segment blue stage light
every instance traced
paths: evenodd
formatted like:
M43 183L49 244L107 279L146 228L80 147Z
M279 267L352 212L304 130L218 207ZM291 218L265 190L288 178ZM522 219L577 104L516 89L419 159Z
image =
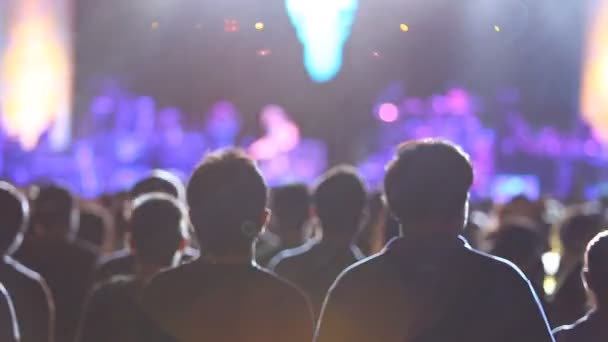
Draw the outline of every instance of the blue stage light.
M321 83L330 81L336 77L342 67L344 46L350 35L358 6L358 0L286 0L286 7L291 21L297 32L298 37L304 48L304 65L309 75L313 81Z

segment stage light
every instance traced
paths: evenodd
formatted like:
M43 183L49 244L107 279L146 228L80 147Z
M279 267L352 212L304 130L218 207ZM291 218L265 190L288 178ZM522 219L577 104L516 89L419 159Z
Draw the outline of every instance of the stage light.
M304 62L306 70L313 81L323 83L334 79L341 69L343 61L343 52L344 46L350 35L352 26L358 6L358 0L285 0L286 8L292 24L295 28L299 39L304 48Z
M255 29L259 31L263 31L265 27L265 24L262 22L259 22L255 23Z
M378 116L380 120L386 123L391 123L397 121L399 117L399 110L397 106L395 104L391 103L382 103L378 108Z
M581 112L584 118L589 124L597 138L604 142L603 143L608 144L608 24L608 0L604 0L597 3L597 8L588 33L583 67L581 95Z
M409 30L409 26L406 24L400 24L400 30L403 32L408 32Z
M69 0L30 0L28 1L11 1L0 4L0 12L8 13L7 28L8 43L0 53L0 102L4 131L19 142L24 149L31 150L37 146L40 138L43 134L48 134L49 147L55 150L65 149L70 140L70 114L72 70L68 14L69 10Z
M501 27L497 25L494 25L494 30L497 32L501 32Z

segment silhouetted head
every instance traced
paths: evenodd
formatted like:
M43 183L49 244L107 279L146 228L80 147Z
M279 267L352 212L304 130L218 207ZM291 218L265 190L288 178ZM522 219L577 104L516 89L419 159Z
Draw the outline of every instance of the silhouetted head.
M239 257L251 254L251 243L265 224L269 214L266 209L267 197L267 190L265 182L253 161L242 151L238 149L227 149L210 154L197 166L191 178L187 188L187 200L189 207L190 218L201 244L203 252L218 256Z
M310 218L311 210L311 197L307 184L297 183L277 187L272 189L270 195L270 207L272 211L272 217L268 227L275 233L279 235L292 235L292 233L301 237L302 231L304 226Z
M184 198L185 189L183 184L179 178L170 172L162 170L155 170L150 175L136 183L133 187L130 195L132 199L136 198L142 195L155 192L166 193L180 200Z
M534 227L527 226L523 224L511 223L500 227L494 237L494 245L491 251L492 254L510 261L520 268L524 273L536 266L541 259L543 244L540 235L536 232Z
M583 273L584 279L587 287L592 291L596 298L597 304L602 310L608 309L608 232L602 232L592 239L587 248L585 259L585 265Z
M367 195L365 187L355 168L344 166L340 166L330 170L322 176L314 191L313 197L315 209L322 226L324 239L337 239L346 241L350 241L359 230L366 206L367 202Z
M595 236L602 230L602 219L601 215L593 214L587 214L579 212L575 212L567 217L562 223L560 229L560 238L564 251L570 255L578 256L582 258L588 243Z
M172 266L177 252L185 247L188 240L187 218L185 208L175 197L162 193L151 193L140 196L133 201L133 206L130 218L131 236L131 246L138 260L148 264L162 266Z
M0 216L0 255L9 255L15 252L19 247L23 240L29 217L29 206L26 197L13 186L6 182L0 182L0 212L2 213Z
M449 142L441 140L430 139L404 143L398 147L396 155L392 161L388 164L384 184L387 202L393 214L406 229L423 229L441 232L459 234L464 226L467 216L468 198L469 190L473 183L473 170L468 156L460 148Z
M36 238L49 239L53 240L60 239L73 238L78 226L78 210L75 200L70 192L65 188L55 185L43 185L33 190L32 213L32 225L33 233Z

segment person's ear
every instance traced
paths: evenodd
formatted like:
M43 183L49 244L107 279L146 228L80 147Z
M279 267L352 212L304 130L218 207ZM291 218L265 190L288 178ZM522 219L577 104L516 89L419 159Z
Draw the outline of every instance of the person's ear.
M260 221L258 222L261 228L262 227L267 227L265 226L269 223L271 216L271 210L266 208L262 213L260 217Z
M592 288L593 287L592 280L587 268L584 268L581 272L581 278L584 285L585 289L590 290L590 284Z
M181 252L185 251L186 249L189 245L189 243L187 239L181 239L178 247L178 251Z
M127 244L132 254L137 254L137 253L135 245L134 240L132 237L131 233L127 233L126 238L125 236Z

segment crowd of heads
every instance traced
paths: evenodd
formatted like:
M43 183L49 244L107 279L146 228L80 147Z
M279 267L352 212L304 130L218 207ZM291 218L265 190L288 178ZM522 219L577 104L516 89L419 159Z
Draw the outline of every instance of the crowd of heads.
M123 193L103 196L93 202L103 211L85 210L87 200L77 198L66 189L54 184L38 184L21 190L6 182L0 182L0 249L6 257L16 254L23 245L52 245L58 241L73 243L88 239L82 231L96 226L96 233L87 242L96 246L97 259L125 247L136 260L136 265L158 271L179 266L186 248L197 248L204 260L239 260L256 261L255 242L262 238L265 228L283 240L276 252L298 245L328 243L337 246L358 245L367 256L377 253L396 235L390 226L400 226L402 236L458 236L475 224L478 230L469 243L475 247L510 261L523 271L533 284L551 321L553 293L545 292L544 282L553 276L543 268L542 255L553 250L561 250L563 265L569 266L562 278L572 277L577 268L568 264L581 266L582 276L574 275L591 291L596 307L608 307L608 234L601 233L605 220L603 207L590 213L580 210L549 223L538 204L524 198L516 198L508 204L491 212L469 203L469 192L474 180L473 168L467 154L453 144L439 140L426 140L405 143L397 147L393 160L387 165L383 192L369 192L355 167L338 166L325 173L312 188L299 182L268 189L264 177L244 151L231 149L208 153L194 170L185 187L182 181L167 171L155 171ZM469 214L476 212L486 216L485 226Z

